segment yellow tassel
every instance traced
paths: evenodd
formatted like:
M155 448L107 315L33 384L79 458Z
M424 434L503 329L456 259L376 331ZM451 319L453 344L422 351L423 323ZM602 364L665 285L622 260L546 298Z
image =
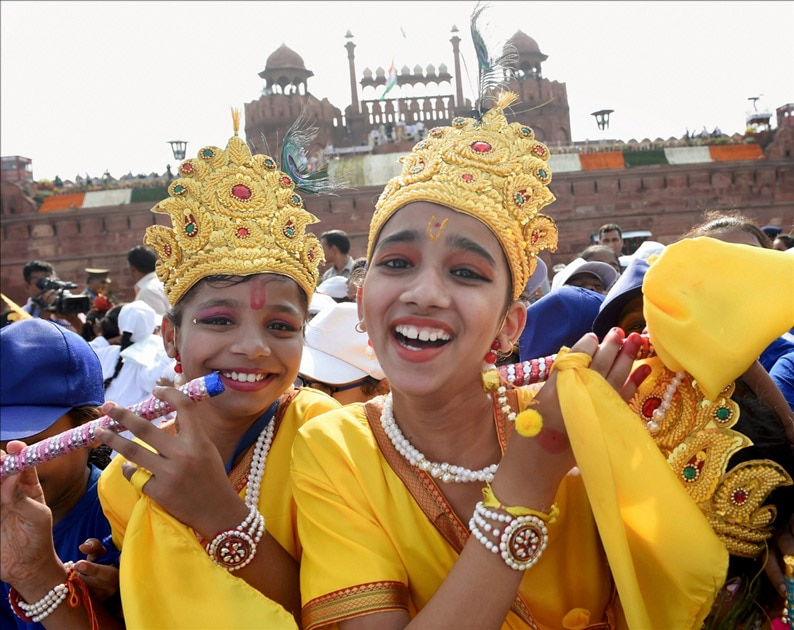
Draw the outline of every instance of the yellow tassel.
M534 437L538 435L543 426L543 422L542 415L534 409L527 409L517 414L515 421L516 429L521 436L528 437Z
M233 126L234 136L238 136L240 121L240 113L239 109L235 108L231 108L232 117L233 121Z
M498 94L497 99L496 107L501 110L505 109L518 99L518 95L516 93L508 91L503 91Z

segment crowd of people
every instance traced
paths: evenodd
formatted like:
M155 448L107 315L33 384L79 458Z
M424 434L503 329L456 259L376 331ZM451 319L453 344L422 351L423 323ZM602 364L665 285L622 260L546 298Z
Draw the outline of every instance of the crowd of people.
M557 245L548 150L528 127L504 118L515 95L501 93L488 111L434 130L402 162L402 172L383 188L372 217L365 256L353 258L349 236L338 230L310 232L317 219L303 208L301 183L269 156L253 154L239 135L238 114L225 150L210 145L183 163L154 212L167 215L171 225L152 225L126 259L135 282L135 300L123 304L113 297L108 269L86 268L85 311L66 312L56 272L48 262L32 261L23 272L30 299L10 312L1 330L0 458L15 458L24 448L106 414L125 431L95 428L93 445L7 475L0 482L0 618L4 627L87 628L570 628L774 628L791 621L794 578L794 248L738 212L711 213L673 244L646 241L632 254L624 253L621 228L612 222L599 229L599 241L552 274L539 254ZM197 403L178 388L216 373L224 391ZM146 421L128 409L154 395L168 409L157 422Z

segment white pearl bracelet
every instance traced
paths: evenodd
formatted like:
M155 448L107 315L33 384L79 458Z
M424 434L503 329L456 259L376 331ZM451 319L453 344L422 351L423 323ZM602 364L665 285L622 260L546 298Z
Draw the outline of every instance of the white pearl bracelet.
M255 557L258 545L265 531L265 519L255 506L251 506L248 515L240 525L233 529L219 532L206 547L207 552L215 565L223 567L231 572L241 569L249 564Z
M514 570L523 571L534 565L542 554L548 544L548 535L546 523L542 518L534 515L515 516L486 509L481 501L476 504L475 511L469 523L471 534L491 553L499 553L507 565ZM498 527L504 523L504 529L500 531ZM496 526L492 525L488 520L494 521ZM498 543L489 537L494 536Z
M32 622L39 622L49 616L66 598L69 592L68 584L64 583L55 586L43 597L33 604L29 604L20 599L17 604L22 611L30 618Z

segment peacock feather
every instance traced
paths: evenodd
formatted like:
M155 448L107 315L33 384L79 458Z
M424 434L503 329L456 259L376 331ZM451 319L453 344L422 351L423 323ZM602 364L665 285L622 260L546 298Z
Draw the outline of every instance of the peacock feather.
M497 40L480 21L482 14L491 6L478 2L472 13L470 21L470 29L478 65L478 87L475 108L481 115L487 110L486 101L494 97L495 93L506 88L515 75L515 66L518 60L518 53L512 44Z

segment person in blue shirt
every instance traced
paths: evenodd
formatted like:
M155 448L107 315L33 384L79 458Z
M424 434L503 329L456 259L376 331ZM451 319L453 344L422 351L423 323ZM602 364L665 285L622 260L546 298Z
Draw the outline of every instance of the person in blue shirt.
M58 609L69 609L65 600L37 623L31 623L16 614L8 595L17 607L39 601L40 593L11 592L19 571L35 569L47 574L59 572L66 584L69 568L90 590L97 622L104 628L122 624L111 611L118 582L117 553L108 553L110 526L102 511L97 492L97 484L101 471L87 448L64 454L37 467L38 485L33 474L23 481L16 474L3 481L0 529L0 628L30 628L56 627ZM0 332L0 449L9 452L9 442L20 440L30 445L99 417L99 407L104 401L103 377L99 360L91 347L81 336L47 320L32 317L7 325ZM32 487L41 493L52 518L52 541L54 553L35 564L25 566L7 561L6 546L26 542L16 540L10 533L16 522L24 517L24 510L40 508L28 491ZM37 615L22 615L31 619Z

